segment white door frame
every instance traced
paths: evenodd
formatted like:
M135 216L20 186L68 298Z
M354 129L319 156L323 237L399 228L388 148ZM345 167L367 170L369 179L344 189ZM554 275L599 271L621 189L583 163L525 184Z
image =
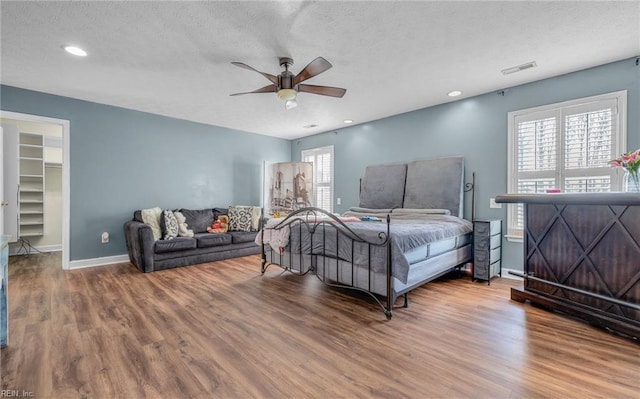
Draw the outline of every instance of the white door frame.
M62 127L63 144L62 181L62 195L63 199L62 220L62 268L66 270L69 269L70 260L70 247L69 243L70 231L70 121L68 120L47 117L29 114L19 113L0 110L0 118L7 118L39 123L45 123L58 125Z
M0 176L0 201L2 201L2 205L0 207L0 235L4 235L4 220L5 206L4 201L5 203L4 192L4 166L3 169L3 176ZM3 150L4 142L4 135L3 128L4 127L0 126L0 153L4 158L4 148ZM3 157L0 163L5 162Z

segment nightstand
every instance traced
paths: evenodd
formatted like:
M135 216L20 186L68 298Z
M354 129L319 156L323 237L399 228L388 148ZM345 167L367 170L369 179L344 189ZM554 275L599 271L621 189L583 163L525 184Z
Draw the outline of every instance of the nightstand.
M487 281L490 285L490 280L497 275L501 276L501 258L502 252L501 245L502 239L501 235L502 231L502 220L498 219L492 219L488 220L473 220L473 280L482 280Z

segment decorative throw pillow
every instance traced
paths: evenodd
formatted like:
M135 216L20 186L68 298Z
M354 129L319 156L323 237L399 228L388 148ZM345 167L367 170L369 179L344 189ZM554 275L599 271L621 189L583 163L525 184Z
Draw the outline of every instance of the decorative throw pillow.
M178 236L178 223L176 218L174 214L171 210L165 210L162 212L161 225L164 240L169 240Z
M229 224L229 231L243 231L247 232L251 231L252 221L252 207L246 206L232 206L228 208Z
M260 226L260 219L262 210L261 207L252 207L252 216L251 231L258 231Z
M141 215L143 222L151 227L154 239L155 241L159 240L162 236L162 232L160 224L160 221L162 213L162 209L158 207L153 208L141 210Z

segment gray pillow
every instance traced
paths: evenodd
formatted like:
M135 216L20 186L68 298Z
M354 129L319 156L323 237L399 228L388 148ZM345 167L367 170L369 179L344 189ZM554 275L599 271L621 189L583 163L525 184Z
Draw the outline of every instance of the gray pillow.
M202 233L207 232L207 228L211 226L215 220L214 215L212 209L194 210L184 209L184 208L179 211L184 215L189 228L195 233Z

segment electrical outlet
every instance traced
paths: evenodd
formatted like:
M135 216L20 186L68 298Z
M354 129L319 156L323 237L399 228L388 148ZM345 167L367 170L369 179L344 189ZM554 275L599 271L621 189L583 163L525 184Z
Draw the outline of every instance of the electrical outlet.
M339 205L341 205L341 199L339 196L336 200L336 204Z
M502 204L498 203L495 202L495 198L490 198L490 208L498 209L502 208Z
M104 244L109 242L109 233L107 232L103 232L101 238L101 242Z

